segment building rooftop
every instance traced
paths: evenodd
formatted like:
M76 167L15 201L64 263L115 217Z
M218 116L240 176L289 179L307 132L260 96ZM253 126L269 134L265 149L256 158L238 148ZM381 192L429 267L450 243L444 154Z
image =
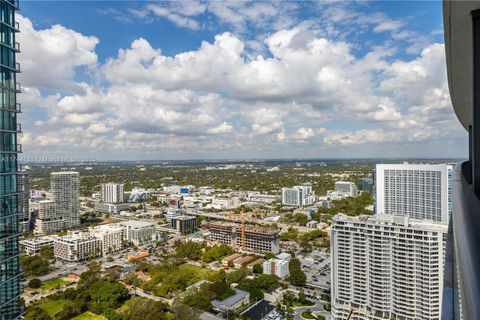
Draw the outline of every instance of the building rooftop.
M68 174L79 174L79 172L73 171L63 171L59 172L52 172L51 175L55 175Z
M245 232L250 233L262 234L269 235L274 235L279 233L279 230L276 230L258 226L250 225L245 225ZM227 222L215 222L209 224L209 227L212 228L218 227L223 229L228 228L232 228L236 227L239 233L241 229L241 225L237 223Z
M221 301L215 299L215 300L211 301L212 306L221 309L230 309L246 297L247 297L249 293L245 291L240 289L234 288L235 292L236 292L234 295L227 298Z
M432 220L423 220L413 219L406 216L400 216L384 214L366 215L362 215L354 217L348 216L342 213L338 213L340 214L335 215L332 220L336 222L341 222L341 221L353 223L358 222L362 222L368 224L373 224L380 225L385 224L402 227L406 227L422 229L428 228L431 229L435 229L441 232L446 232L448 228L447 224L440 222L436 222Z
M229 261L233 260L241 256L241 254L239 253L235 253L231 255L223 258L222 260Z
M56 238L53 236L43 236L41 237L30 238L23 240L19 241L22 243L43 243L48 241L52 241Z
M154 226L155 224L151 222L135 220L130 220L126 221L123 221L118 223L118 225L120 225L133 228L139 228L151 226Z
M198 219L194 216L182 215L183 216L178 216L170 218L173 220L187 220Z

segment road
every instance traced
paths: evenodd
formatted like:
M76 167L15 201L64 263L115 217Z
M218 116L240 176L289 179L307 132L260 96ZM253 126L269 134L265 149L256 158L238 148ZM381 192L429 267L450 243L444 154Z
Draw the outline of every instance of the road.
M316 311L320 312L319 314L323 316L327 319L330 319L330 312L326 311L324 311L323 306L328 303L321 301L317 302L314 306L306 307L302 307L294 308L294 312L297 313L294 317L294 320L303 320L302 316L301 318L301 313L306 311L309 310L313 312Z
M225 215L227 214L231 214L231 212L217 213L211 213L194 210L188 210L185 212L189 215L204 216L210 218L229 221L234 222L239 222L242 220L238 217L233 217ZM301 232L308 232L313 230L317 230L317 228L310 228L302 226L297 226L289 224L279 222L275 222L280 228L286 230L291 227L296 229ZM260 220L258 219L246 218L245 221L254 222L260 224L270 225L273 222L269 221Z
M126 286L129 291L130 295L135 295L149 299L156 301L163 302L168 304L171 305L173 301L173 299L168 299L150 294L141 289L137 287L128 285L123 282L121 282L122 284Z

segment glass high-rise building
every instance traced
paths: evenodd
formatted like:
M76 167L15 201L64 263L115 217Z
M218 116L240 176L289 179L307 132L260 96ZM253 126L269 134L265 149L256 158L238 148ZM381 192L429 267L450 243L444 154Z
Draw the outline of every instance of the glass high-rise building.
M20 295L21 291L20 282L21 269L19 263L19 242L18 238L20 234L18 216L22 209L18 198L23 194L18 190L17 181L18 168L17 163L17 155L22 149L17 143L17 133L20 132L20 127L17 123L17 114L20 110L20 105L17 101L16 96L20 91L20 87L16 80L16 75L20 70L20 66L16 60L16 54L20 48L15 39L16 34L19 30L18 24L15 20L15 13L18 8L18 0L0 0L0 50L0 155L1 159L0 166L0 320L8 320L20 318L23 311Z

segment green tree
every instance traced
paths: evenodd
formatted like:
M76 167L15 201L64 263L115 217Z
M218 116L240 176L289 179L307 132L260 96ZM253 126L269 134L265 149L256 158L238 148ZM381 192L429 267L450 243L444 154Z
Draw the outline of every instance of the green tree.
M118 314L125 319L132 320L158 320L165 319L165 314L168 310L168 305L163 303L143 298L135 297L125 302L125 304L119 309Z
M54 259L55 256L54 255L53 248L49 246L45 246L41 248L38 254L41 257L46 260L50 260Z
M91 298L95 303L98 309L102 313L108 309L115 309L121 306L130 296L128 291L122 284L115 282L110 282L103 280L97 282L92 284L88 290Z
M46 273L50 270L50 266L47 260L43 258L39 255L33 255L31 256L21 256L20 259L21 264L24 272L27 277L30 276L36 276L41 275Z
M27 320L52 320L52 319L45 310L39 307L35 306L28 308L24 318L22 319Z
M28 284L29 287L34 289L39 288L41 287L42 283L42 281L37 278L34 278L30 280Z
M263 268L262 264L257 264L253 266L253 272L257 274L261 274L263 272Z
M291 284L297 286L304 286L306 282L306 277L305 273L301 270L301 264L299 260L297 259L291 259L289 262L289 275L288 279Z

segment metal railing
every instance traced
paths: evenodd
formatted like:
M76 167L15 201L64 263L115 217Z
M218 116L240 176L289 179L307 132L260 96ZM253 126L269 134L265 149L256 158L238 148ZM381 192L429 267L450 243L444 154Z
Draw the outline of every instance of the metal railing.
M480 319L480 200L475 194L472 184L469 184L464 173L468 173L468 162L456 164L452 177L452 214L447 243L444 284L442 307L442 320L461 319L465 320L474 319Z
M18 9L19 7L19 0L7 0L8 2L12 4Z

